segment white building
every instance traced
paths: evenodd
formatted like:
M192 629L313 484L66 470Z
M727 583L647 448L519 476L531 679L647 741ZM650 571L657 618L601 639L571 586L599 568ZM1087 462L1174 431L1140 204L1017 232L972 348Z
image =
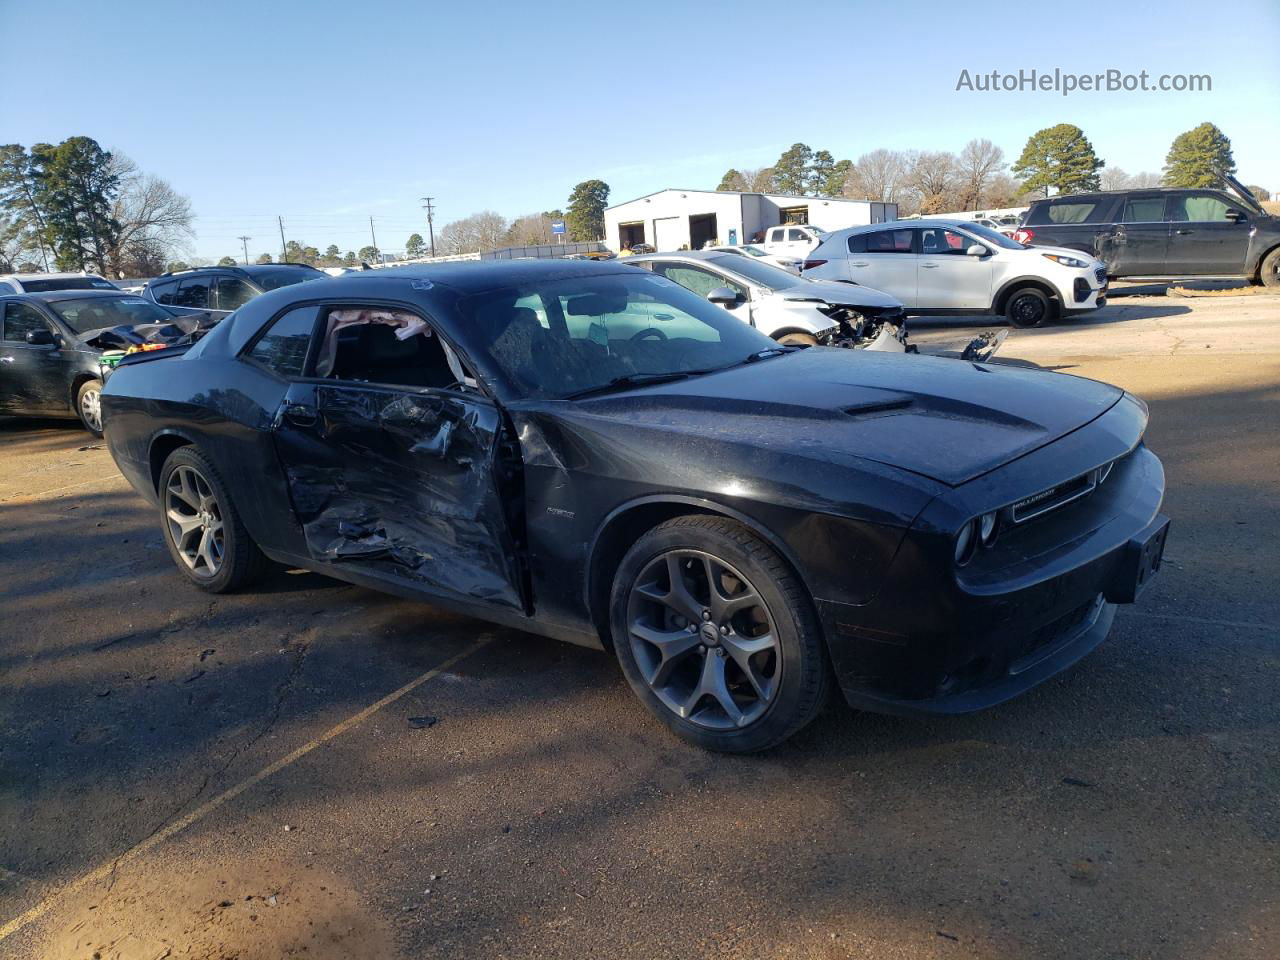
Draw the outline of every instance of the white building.
M805 223L827 230L897 219L897 204L846 199L721 191L666 189L605 209L605 246L616 252L638 243L648 243L660 251L701 248L709 242L732 245L754 242L767 228L783 223Z

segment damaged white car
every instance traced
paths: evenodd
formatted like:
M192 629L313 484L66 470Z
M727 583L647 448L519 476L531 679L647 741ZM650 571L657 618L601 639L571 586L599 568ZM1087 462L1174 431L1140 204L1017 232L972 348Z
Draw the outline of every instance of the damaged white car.
M890 352L908 352L903 304L898 299L871 288L855 284L804 280L768 263L720 251L697 251L638 256L627 259L629 265L642 267L665 277L720 306L778 342L785 344L843 346Z

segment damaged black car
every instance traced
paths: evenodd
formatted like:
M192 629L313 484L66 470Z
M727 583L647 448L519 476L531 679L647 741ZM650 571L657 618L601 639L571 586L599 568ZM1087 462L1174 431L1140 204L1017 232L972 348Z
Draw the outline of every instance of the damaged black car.
M433 603L502 624L612 652L639 699L678 735L707 748L745 753L778 744L814 718L833 683L854 707L890 712L959 713L1003 702L1073 664L1106 638L1118 603L1133 603L1158 570L1168 529L1161 462L1143 445L1147 407L1121 389L1076 377L947 359L780 344L666 278L618 264L510 260L392 269L317 281L256 297L194 345L125 358L103 391L106 438L124 476L154 504L174 564L191 583L215 593L250 586L271 561Z
M115 362L131 350L156 348L182 342L204 330L213 322L208 316L178 315L134 295L112 290L68 289L0 297L0 414L22 416L77 416L87 430L100 437L102 430L100 399L102 387Z

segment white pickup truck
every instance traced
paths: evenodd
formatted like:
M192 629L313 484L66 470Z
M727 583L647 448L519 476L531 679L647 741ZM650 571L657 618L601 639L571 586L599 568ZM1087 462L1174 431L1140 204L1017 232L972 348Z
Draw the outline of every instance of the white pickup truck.
M760 244L770 255L792 257L803 260L821 241L826 232L818 228L805 224L784 224L766 229L764 241Z

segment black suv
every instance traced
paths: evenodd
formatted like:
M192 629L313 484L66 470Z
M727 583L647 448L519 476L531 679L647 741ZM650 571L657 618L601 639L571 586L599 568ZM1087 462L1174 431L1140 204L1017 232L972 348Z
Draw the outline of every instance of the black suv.
M324 272L305 264L278 263L238 267L204 267L164 274L148 283L143 295L154 302L180 312L199 311L225 315L262 293L293 284L326 277Z
M1024 244L1070 248L1089 253L1106 263L1109 276L1170 279L1191 277L1242 278L1280 288L1280 219L1265 212L1256 199L1237 180L1226 178L1231 190L1166 188L1115 191L1054 197L1033 202L1014 238Z

